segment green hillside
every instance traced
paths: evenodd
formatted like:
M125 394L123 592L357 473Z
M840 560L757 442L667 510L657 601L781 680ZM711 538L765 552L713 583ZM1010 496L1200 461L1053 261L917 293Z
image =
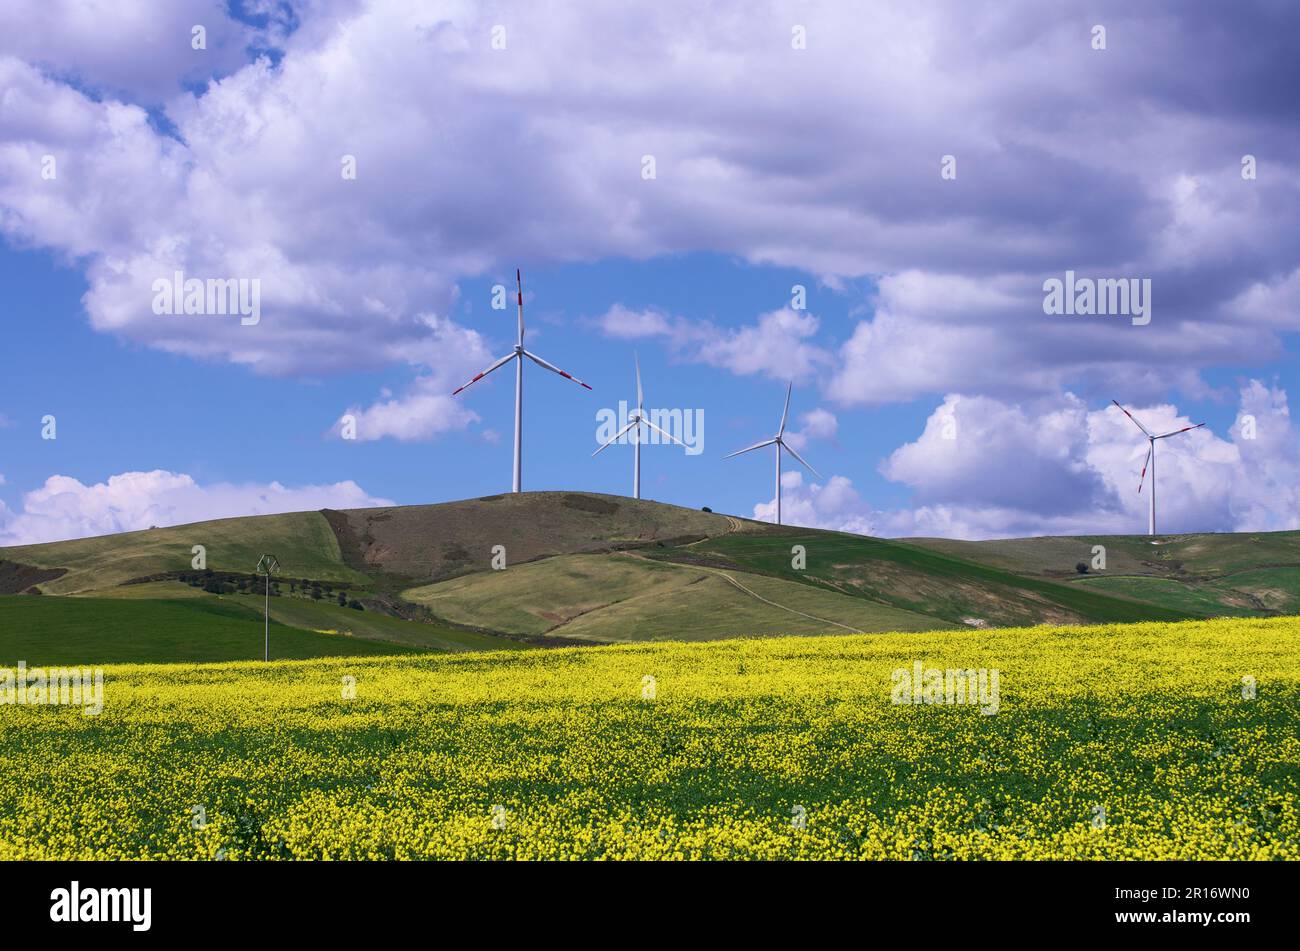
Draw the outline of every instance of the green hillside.
M545 645L934 629L938 628L1160 621L1219 616L1266 616L1300 613L1300 532L1172 536L1084 536L968 542L934 539L899 541L781 526L654 502L587 493L545 492L495 496L446 504L240 518L58 543L0 549L0 593L41 592L7 600L42 604L0 613L0 651L26 650L43 638L101 651L83 661L251 656L239 652L262 607L262 581L251 574L261 552L275 553L282 567L270 603L271 617L309 657L325 650L490 650ZM206 547L206 571L193 568L193 546ZM1106 547L1106 568L1091 568L1095 545ZM110 637L97 619L99 609L114 620Z
M1147 603L1218 615L1300 614L1300 531L1262 533L1238 533L1155 536L1093 536L1028 538L971 542L941 539L913 539L915 545L1017 573L1055 579ZM1105 548L1106 564L1102 571L1092 569L1094 545ZM1085 575L1076 570L1079 562L1090 567Z
M753 571L856 596L955 623L998 626L1032 623L1124 622L1142 620L1181 620L1190 615L1164 606L1139 604L1074 586L1023 575L905 543L839 533L792 530L780 537L735 535L711 539L683 551L658 553L654 557ZM803 546L807 566L799 571L791 566L793 546Z
M436 651L477 651L503 649L526 649L527 644L442 624L411 621L371 611L359 611L340 606L330 601L315 601L308 598L275 597L265 603L262 594L228 594L215 597L199 589L173 580L117 587L73 598L93 597L97 599L168 601L177 600L216 602L241 609L260 619L266 604L273 621L288 627L321 633L388 642Z
M771 525L656 502L588 493L539 492L492 496L443 504L324 513L335 530L346 564L371 576L403 578L427 582L490 569L495 546L503 546L509 566L558 555L605 552L650 545L676 545L733 532L769 532Z
M264 622L247 606L223 603L214 598L169 601L0 595L0 666L11 666L22 660L30 666L155 662L198 663L262 659L264 644ZM269 630L271 659L295 659L416 652L415 647L296 629L273 622Z
M1205 616L1262 616L1272 613L1258 608L1252 600L1215 586L1207 585L1197 586L1173 579L1141 576L1093 577L1079 578L1077 584L1089 590L1127 598L1147 604L1158 604L1172 609Z
M262 552L276 553L286 575L359 584L369 579L344 565L337 539L322 513L306 513L236 518L39 545L0 549L0 559L43 568L65 568L67 574L39 586L46 594L66 594L112 587L134 579L170 572L192 570L193 546L204 545L208 569L252 573Z
M909 539L910 544L1024 574L1073 577L1078 562L1092 563L1094 545L1106 548L1106 572L1110 574L1199 577L1222 577L1235 572L1262 567L1300 568L1300 531L1262 533L1235 533L1156 536L1056 536L978 541L925 538Z
M442 617L517 634L545 634L583 640L614 641L698 640L728 637L934 629L946 625L938 619L807 585L745 573L659 562L628 554L559 556L505 570L467 576L406 591L403 596L427 606Z

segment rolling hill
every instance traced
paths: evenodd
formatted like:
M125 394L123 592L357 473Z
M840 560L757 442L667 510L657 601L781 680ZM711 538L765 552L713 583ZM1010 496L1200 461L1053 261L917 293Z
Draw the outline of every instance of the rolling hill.
M933 618L812 586L767 576L657 560L635 553L616 552L604 556L591 554L557 556L486 575L476 574L405 591L406 598L429 607L436 615L466 623L477 623L514 634L544 634L563 631L563 637L583 641L638 641L715 639L730 636L859 632L865 630L923 630L946 626Z
M284 566L291 566L294 573L320 580L363 582L368 579L344 565L336 537L322 514L309 512L248 518L236 518L39 545L0 549L0 559L46 569L65 569L61 576L38 585L44 594L67 594L115 587L133 579L191 567L193 545L205 546L209 568L250 572L262 551L275 551Z
M1300 531L1266 533L1198 534L1159 536L1104 536L1048 537L971 542L942 539L912 539L914 545L1028 576L1067 581L1095 591L1199 614L1234 616L1266 616L1278 614L1300 614ZM1075 566L1080 562L1091 564L1094 546L1105 548L1106 570L1080 574Z
M231 659L261 655L262 580L251 573L261 552L274 552L281 564L269 610L287 657L366 650L491 650L553 645L1026 625L1168 621L1226 615L1255 616L1300 613L1300 532L1230 535L1070 537L968 542L937 539L890 540L766 523L643 500L586 493L542 492L494 496L443 504L238 518L65 542L0 549L0 651L29 658L75 654L83 661ZM1106 546L1107 568L1080 573L1077 564L1091 564L1094 545ZM204 546L206 567L193 567L195 545Z

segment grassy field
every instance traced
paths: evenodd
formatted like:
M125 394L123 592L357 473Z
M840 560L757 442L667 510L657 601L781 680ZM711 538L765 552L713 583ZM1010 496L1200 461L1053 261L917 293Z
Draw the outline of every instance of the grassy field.
M948 626L939 620L791 582L737 572L713 574L688 571L688 576L700 578L669 601L650 594L628 598L603 610L574 619L556 632L566 637L611 643L713 640L740 636L773 637L790 634L817 635L863 632L931 630Z
M678 643L511 653L316 660L271 664L121 666L108 669L101 716L57 706L0 705L0 858L475 858L847 858L880 859L1070 858L1300 859L1300 619L1286 618ZM897 703L896 674L924 667L997 670L996 704Z
M738 531L767 532L769 525L667 504L595 493L533 492L486 497L432 505L346 511L330 515L347 563L371 573L423 581L440 580L469 572L489 572L493 546L504 546L510 566L561 555L609 551L625 546L675 542Z
M723 566L732 566L852 594L900 609L939 618L951 624L973 619L996 625L1032 623L1122 622L1187 619L1185 612L1158 605L1144 605L1054 581L1022 575L904 543L840 533L791 531L777 540L767 536L729 535L706 540L683 552L666 552L660 558L686 558ZM805 570L791 568L791 547L802 545L808 558Z
M475 574L402 592L405 598L426 605L443 618L513 633L542 634L602 642L717 639L745 634L755 636L934 629L948 625L935 618L800 583L746 573L659 562L631 555L577 555L556 557L484 574Z
M505 570L471 575L403 591L404 598L427 606L439 616L463 623L474 623L491 629L526 634L540 635L585 614L603 609L635 590L656 598L671 597L696 579L670 568L627 557L618 558L590 555L573 555L555 557L510 567Z
M1079 579L1075 584L1094 590L1130 598L1146 604L1159 605L1193 615L1207 616L1258 616L1269 613L1259 609L1249 598L1220 586L1194 585L1173 579L1144 576L1118 577L1088 577Z
M1226 589L1233 595L1243 595L1256 599L1259 605L1273 611L1288 614L1300 614L1300 567L1268 568L1238 571L1219 582L1219 587Z
M301 630L372 640L387 641L427 650L448 651L511 649L526 649L528 645L506 638L476 633L441 624L403 620L372 611L357 611L326 600L317 601L299 597L282 596L270 598L269 609L273 622ZM74 596L130 600L175 600L215 602L243 610L250 616L261 619L264 607L263 597L256 594L232 594L216 596L180 582L169 581L130 585Z
M94 665L147 662L201 663L261 659L264 647L264 623L251 607L212 598L164 601L87 598L64 598L0 595L0 668L24 661L31 665ZM295 659L347 655L411 653L415 647L297 629L272 622L270 629L270 654L273 659Z
M40 586L46 594L66 594L110 587L131 580L165 572L191 570L193 545L205 546L208 569L252 574L262 552L276 553L286 577L301 577L366 585L369 577L345 566L337 541L326 519L318 512L279 515L228 519L40 545L0 549L0 557L36 567L67 568L66 575Z
M1079 562L1091 563L1094 545L1106 548L1107 572L1124 575L1143 574L1158 576L1190 575L1204 577L1217 577L1239 571L1268 566L1300 567L1300 532L1194 534L1150 537L1146 535L1045 537L975 541L930 538L909 540L915 545L1018 573L1070 577Z
M1148 604L1189 613L1194 616L1300 614L1300 532L1196 534L1168 536L1091 536L1026 538L973 542L942 539L915 539L915 545L1017 573L1048 577ZM1091 565L1093 545L1105 547L1106 569L1079 576L1074 566L1080 562Z

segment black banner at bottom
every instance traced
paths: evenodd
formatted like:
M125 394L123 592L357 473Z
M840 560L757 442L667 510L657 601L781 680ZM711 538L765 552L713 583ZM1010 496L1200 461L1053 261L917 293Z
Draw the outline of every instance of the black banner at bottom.
M792 927L812 934L851 923L853 931L905 922L940 941L953 936L953 925L986 923L1010 934L1024 927L1039 935L1142 934L1182 941L1194 935L1217 941L1290 932L1295 921L1294 869L1279 863L879 863L875 864L735 863L695 864L184 863L0 862L0 885L8 934L70 931L142 939L191 935L219 924L255 927L258 933L372 940L389 933L398 936L431 918L448 925L458 919L486 923L494 933L515 928L535 935L560 925L584 929L610 920L668 927L676 920L735 933Z

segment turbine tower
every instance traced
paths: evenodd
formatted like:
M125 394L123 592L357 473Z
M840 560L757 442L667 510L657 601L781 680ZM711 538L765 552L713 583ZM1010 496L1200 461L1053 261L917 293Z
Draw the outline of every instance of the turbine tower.
M1129 411L1113 399L1114 405L1121 409L1146 437L1149 443L1148 455L1143 467L1138 490L1140 494L1146 473L1149 467L1152 477L1152 484L1149 496L1149 529L1148 534L1153 537L1156 533L1156 472L1155 467L1156 441L1162 439L1203 427L1205 422L1157 435L1153 435Z
M630 415L628 423L613 436L592 453L593 457L630 431L635 431L634 443L633 495L634 499L640 499L641 451L641 427L643 426L686 448L681 440L667 432L655 424L645 415L643 393L639 364L639 360L634 357L636 368L637 402L636 408Z
M524 348L524 326L521 273L517 268L517 291L518 315L517 342L512 352L498 360L452 393L453 397L484 377L513 360L516 361L515 425L514 438L513 493L521 492L522 441L522 409L523 361L525 357L546 369L591 390L590 386Z
M792 380L788 385L786 399L778 433L773 437L727 455L722 458L728 458L771 445L775 446L776 471L776 523L781 525L781 453L783 449L790 454L817 477L821 478L820 474L783 440L792 388Z

